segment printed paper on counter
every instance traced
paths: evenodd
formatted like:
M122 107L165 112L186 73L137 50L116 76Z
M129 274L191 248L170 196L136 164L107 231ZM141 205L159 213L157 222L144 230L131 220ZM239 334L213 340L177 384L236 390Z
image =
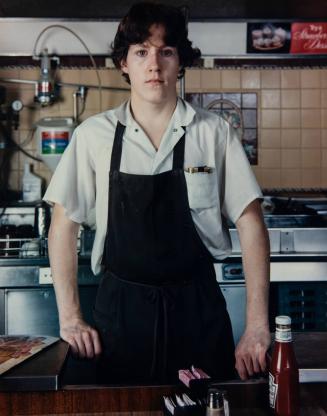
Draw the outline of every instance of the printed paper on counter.
M2 374L23 361L33 356L45 348L59 340L57 337L43 336L14 335L0 335L0 374Z

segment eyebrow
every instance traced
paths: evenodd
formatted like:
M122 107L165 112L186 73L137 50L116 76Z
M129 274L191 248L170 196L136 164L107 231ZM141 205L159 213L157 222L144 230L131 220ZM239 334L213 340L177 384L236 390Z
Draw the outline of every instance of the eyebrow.
M156 47L158 49L169 47L169 48L173 48L173 46L170 46L166 44L164 44L161 46L157 46L147 41L146 41L142 43L135 44L135 46L141 46L146 48L150 48L152 46Z

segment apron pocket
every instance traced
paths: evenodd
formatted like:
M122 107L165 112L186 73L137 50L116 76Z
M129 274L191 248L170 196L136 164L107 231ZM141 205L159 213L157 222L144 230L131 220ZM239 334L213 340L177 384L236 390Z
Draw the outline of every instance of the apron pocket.
M189 205L191 209L203 209L212 207L217 206L218 202L218 186L215 171L211 173L191 173L185 172L185 177L187 186L188 196Z

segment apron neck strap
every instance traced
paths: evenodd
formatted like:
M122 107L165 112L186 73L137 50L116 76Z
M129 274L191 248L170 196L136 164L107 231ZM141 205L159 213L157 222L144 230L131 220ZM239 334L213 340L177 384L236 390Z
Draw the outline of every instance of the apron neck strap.
M111 157L110 172L119 171L121 159L122 149L123 135L125 130L125 126L118 121L116 127L114 140ZM183 127L184 131L183 135L177 143L174 148L173 161L173 169L184 169L184 161L185 139L185 127Z
M122 148L123 135L125 130L125 126L123 125L118 121L116 127L114 140L111 157L110 172L119 171L120 167Z
M181 137L177 143L174 148L173 163L173 169L184 169L184 161L185 141L185 128L183 125L184 133L182 137Z

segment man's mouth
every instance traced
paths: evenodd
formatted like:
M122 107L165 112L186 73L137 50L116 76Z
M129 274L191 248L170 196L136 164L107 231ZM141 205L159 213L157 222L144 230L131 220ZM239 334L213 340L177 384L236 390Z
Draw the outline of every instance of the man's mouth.
M158 79L151 79L145 82L152 85L158 85L163 83L165 81Z

